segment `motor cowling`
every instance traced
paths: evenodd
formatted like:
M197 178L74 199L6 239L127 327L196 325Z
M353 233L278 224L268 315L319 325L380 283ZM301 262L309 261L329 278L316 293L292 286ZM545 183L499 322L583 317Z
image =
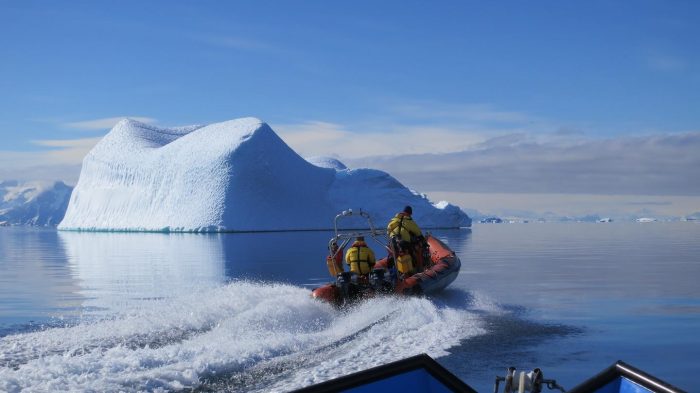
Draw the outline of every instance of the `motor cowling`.
M494 393L498 393L499 382L505 382L504 386L503 393L523 393L527 392L532 393L541 393L545 385L550 389L557 389L564 393L565 389L558 385L555 380L544 379L543 374L541 369L537 368L529 372L521 371L519 374L513 366L507 369L505 377L496 377L494 389Z
M384 287L385 281L385 273L386 273L385 269L373 269L369 275L369 281L371 286L376 290L380 290Z
M340 290L341 297L346 300L350 298L354 294L352 285L357 285L358 279L358 275L353 272L342 272L336 276L336 285Z

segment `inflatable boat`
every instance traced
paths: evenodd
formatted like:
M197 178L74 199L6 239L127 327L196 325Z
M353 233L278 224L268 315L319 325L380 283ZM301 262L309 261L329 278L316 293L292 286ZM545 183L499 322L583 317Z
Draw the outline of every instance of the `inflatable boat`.
M384 230L376 230L367 212L354 213L348 209L335 217L335 235L329 242L329 254L326 261L330 273L336 280L312 290L312 297L340 306L360 300L382 294L411 295L431 294L442 290L455 280L461 267L461 262L454 252L444 243L430 234L425 235L421 257L411 274L402 274L397 267L396 259L402 257L388 238ZM378 260L369 274L363 275L343 271L343 258L345 246L354 238L359 236L370 237L388 254L385 258ZM370 229L350 231L342 231L338 229L338 219L352 216L359 216L367 220Z

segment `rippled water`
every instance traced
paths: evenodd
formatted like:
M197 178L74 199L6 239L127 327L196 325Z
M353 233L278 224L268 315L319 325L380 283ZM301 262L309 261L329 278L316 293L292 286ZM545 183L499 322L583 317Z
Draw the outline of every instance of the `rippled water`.
M209 235L181 234L77 233L0 227L0 390L139 390L193 388L240 391L284 391L426 351L479 391L490 391L493 378L511 365L523 369L542 367L547 378L555 378L568 389L620 359L688 390L700 367L696 355L700 348L695 332L700 331L700 225L692 223L608 224L556 224L478 225L472 230L435 232L455 250L463 261L462 273L449 289L432 299L380 299L343 312L312 300L307 289L328 279L323 259L329 233L319 232Z

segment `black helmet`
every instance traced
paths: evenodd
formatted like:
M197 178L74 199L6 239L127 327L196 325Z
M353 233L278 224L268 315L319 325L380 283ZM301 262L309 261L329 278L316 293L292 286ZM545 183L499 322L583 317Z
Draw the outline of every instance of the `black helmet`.
M363 241L365 240L364 237L365 236L357 236L356 239L358 241Z
M410 215L412 214L412 207L409 205L408 205L404 207L403 212Z

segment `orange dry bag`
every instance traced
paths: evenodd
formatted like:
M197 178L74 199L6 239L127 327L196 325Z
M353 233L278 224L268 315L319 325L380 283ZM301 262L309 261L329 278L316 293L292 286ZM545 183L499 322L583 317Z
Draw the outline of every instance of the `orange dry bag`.
M403 274L413 274L413 265L411 255L407 253L400 253L396 259L396 265L399 272Z
M334 258L332 255L327 256L326 261L328 269L330 275L335 278L338 274L344 271L342 263L342 250L336 253Z

